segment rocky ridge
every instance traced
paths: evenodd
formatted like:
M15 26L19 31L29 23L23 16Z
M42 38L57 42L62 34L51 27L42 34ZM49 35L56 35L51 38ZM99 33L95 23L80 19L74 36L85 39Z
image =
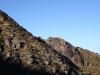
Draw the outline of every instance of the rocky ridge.
M58 50L56 51L67 57L75 64L79 66L84 72L85 73L89 73L90 74L91 72L91 75L99 75L100 73L100 55L90 51L86 49L84 49L80 47L75 47L68 42L63 39L56 37L49 37L46 41L48 45L49 43L50 47L51 45L53 49Z
M82 75L82 73L78 66L73 63L68 57L66 57L60 53L55 50L42 39L38 37L34 36L29 32L17 23L5 13L4 12L0 10L0 75L34 75L32 74L37 75Z
M4 12L0 10L0 75L99 75L100 73L100 55L79 47L75 47L68 42L63 39L56 37L56 38L51 37L46 40L46 41L43 39L39 37L34 36L29 32L21 26L5 13Z
M80 49L82 48L75 47L68 42L63 39L55 37L56 38L50 37L49 37L46 42L48 43L46 44L49 44L51 46L60 53L62 54L70 59L72 60L70 61L72 61L79 66L83 66L84 64L84 60L83 56L80 52Z

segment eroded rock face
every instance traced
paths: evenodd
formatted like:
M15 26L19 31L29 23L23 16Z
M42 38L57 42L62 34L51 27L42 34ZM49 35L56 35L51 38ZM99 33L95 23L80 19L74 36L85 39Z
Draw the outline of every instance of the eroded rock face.
M71 60L72 60L73 63L78 65L81 69L83 71L83 75L99 75L100 73L100 55L90 51L89 50L78 47L75 47L71 45L71 44L60 38L55 37L57 38L53 37L55 38L51 37L46 40L47 44L48 44L54 49L58 52L67 57Z
M70 61L70 59L62 55L56 51L44 41L40 38L39 37L31 36L33 35L18 24L11 18L5 13L1 11L0 12L0 75L32 75L50 75L81 75L81 72L80 72L78 67ZM72 53L71 56L72 58Z
M47 43L50 45L56 50L66 56L70 58L74 57L73 56L73 52L74 46L73 47L70 43L66 42L64 42L66 41L60 38L55 38L51 37L47 39Z
M59 38L55 38L52 37L48 38L46 42L52 47L60 53L72 60L74 63L80 66L83 66L84 64L84 59L78 48L74 47L74 46L67 42L63 39Z

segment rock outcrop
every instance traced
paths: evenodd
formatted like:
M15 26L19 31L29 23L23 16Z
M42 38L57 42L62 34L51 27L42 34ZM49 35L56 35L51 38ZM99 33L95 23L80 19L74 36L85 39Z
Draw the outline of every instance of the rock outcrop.
M59 38L55 38L51 37L49 38L48 38L46 42L48 43L46 44L49 44L51 46L60 53L72 60L73 62L79 66L83 66L84 64L84 60L83 56L80 52L80 50L72 45L68 42L67 42L63 39Z
M100 55L85 49L79 47L75 47L69 43L64 40L60 38L54 37L56 38L51 37L46 40L47 44L48 44L54 49L58 52L67 57L75 64L79 66L84 73L83 75L99 75L100 73Z
M33 35L17 23L5 13L1 11L0 12L0 75L81 75L80 69L68 58L61 54L55 50L43 40L42 39L38 37L32 36ZM71 53L70 56L72 56Z

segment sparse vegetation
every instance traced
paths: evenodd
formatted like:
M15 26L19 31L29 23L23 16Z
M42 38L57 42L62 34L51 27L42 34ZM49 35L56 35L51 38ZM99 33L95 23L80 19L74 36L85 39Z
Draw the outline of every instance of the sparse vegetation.
M97 54L89 51L90 50L83 49L79 47L75 47L62 39L58 38L54 38L50 37L50 39L46 41L44 40L40 37L33 36L33 35L21 26L18 24L5 13L1 11L0 12L0 75L7 75L6 71L7 72L11 75L42 75L40 74L49 75L99 75L100 73L100 55ZM17 72L18 70L18 74Z
M75 47L73 46L69 43L65 41L60 38L55 38L51 37L47 39L47 43L60 53L71 59L72 61L80 67L84 74L85 75L99 75L100 71L100 55L92 52L88 50L78 47ZM70 53L71 55L72 56L69 55Z
M28 69L28 74L31 75L35 74L35 72L38 73L36 72L42 73L46 75L46 74L53 75L66 75L70 73L70 74L73 73L74 75L78 75L78 73L81 73L78 67L68 58L63 55L62 55L55 50L42 39L39 37L34 36L29 32L22 27L17 24L14 20L9 17L6 13L0 12L0 18L3 20L0 20L0 31L2 28L2 32L0 32L0 37L3 37L2 39L0 38L1 42L5 43L4 44L3 49L4 47L3 52L0 53L0 55L2 55L2 57L0 57L0 59L2 59L2 61L0 61L0 63L4 63L3 64L3 65L1 64L0 65L2 65L2 68L0 66L0 70L2 69L3 69L3 72L4 71L9 68L9 65L10 64L11 64L11 68L8 70L15 70L17 69L19 71L17 67L16 69L12 69L14 64L18 65L23 68L20 70ZM15 74L10 71L9 71L11 75L17 75ZM5 67L6 64L8 67L8 68L6 68ZM1 71L0 72L0 74L2 74ZM17 72L19 73L21 72ZM19 75L21 74L17 74ZM26 75L25 73L24 75Z

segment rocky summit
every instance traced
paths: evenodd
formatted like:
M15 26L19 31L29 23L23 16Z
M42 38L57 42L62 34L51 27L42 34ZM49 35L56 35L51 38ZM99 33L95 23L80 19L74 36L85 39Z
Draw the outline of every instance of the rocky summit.
M58 52L49 45L42 39L39 37L34 36L29 32L17 23L4 12L2 11L0 11L0 75L82 75L82 73L79 67L74 64L68 57L65 57L65 56Z

